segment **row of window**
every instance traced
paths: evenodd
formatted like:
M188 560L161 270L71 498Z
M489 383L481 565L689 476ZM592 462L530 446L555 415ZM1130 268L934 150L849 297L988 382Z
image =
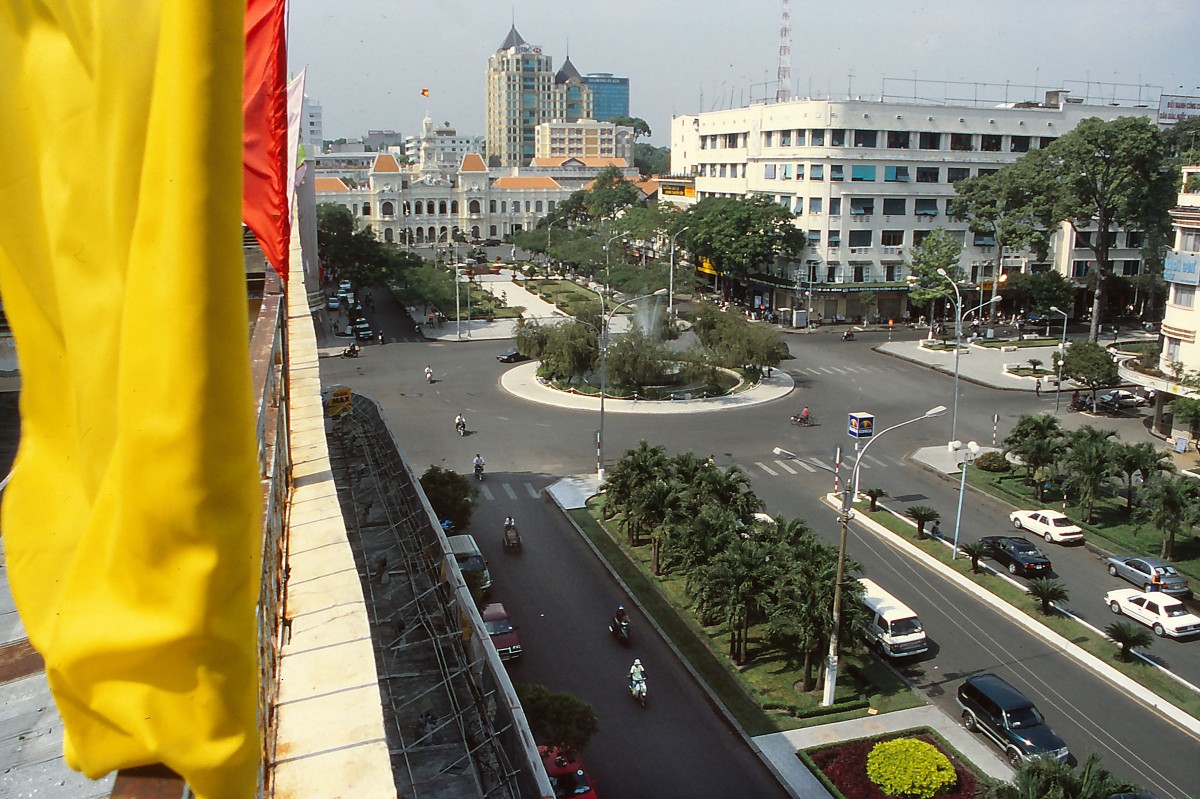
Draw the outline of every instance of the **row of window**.
M1044 148L1057 137L979 133L916 132L899 130L883 131L871 129L792 129L762 132L761 147L840 147L902 149L937 150L1025 153L1036 146ZM707 134L700 137L700 149L740 149L747 145L747 133Z
M846 231L845 243L851 248L869 248L875 246L875 231L868 229ZM902 230L880 230L879 247L905 247L906 231ZM824 245L830 247L840 247L843 243L843 231L836 229L825 230ZM995 246L995 239L989 234L973 233L973 245L979 247ZM809 246L816 247L822 246L822 231L809 229L806 234ZM911 231L911 246L918 246L932 230L925 229ZM960 245L965 245L967 231L960 230L956 231L944 231L951 237L957 239Z
M460 212L458 201L419 201L413 203L405 202L401 203L403 216L418 215L456 215ZM510 204L512 213L522 213L522 201L489 200L489 213L509 213ZM528 213L554 212L557 201L525 200L523 210ZM384 217L395 216L395 204L390 201L385 201L380 204L380 214ZM471 200L467 205L469 214L481 214L481 200ZM371 216L371 202L364 202L361 207L361 216Z
M941 183L942 167L926 166L897 166L882 167L883 182L894 183ZM764 179L805 180L806 165L802 163L767 163L762 166ZM876 182L881 172L877 165L851 165L850 180L854 182ZM964 167L950 167L945 170L946 182L952 184L971 177L971 169ZM825 181L825 163L815 163L807 166L807 179L811 181ZM845 181L846 177L845 165L829 164L829 180L833 182ZM998 168L979 168L975 174L981 176L995 173ZM700 176L705 176L705 164L700 164Z
M1142 261L1129 259L1131 260L1113 261L1113 267L1115 273L1125 276L1135 276L1142 273ZM1072 277L1081 280L1087 277L1091 269L1092 261L1086 260L1074 260L1072 264Z

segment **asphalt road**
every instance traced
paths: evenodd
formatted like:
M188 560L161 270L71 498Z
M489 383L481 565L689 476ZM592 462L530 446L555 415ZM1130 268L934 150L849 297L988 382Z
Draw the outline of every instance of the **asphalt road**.
M744 752L698 695L691 698L683 675L662 675L666 651L649 650L651 707L645 711L633 704L618 681L642 646L659 647L638 617L634 653L626 653L606 636L603 621L619 597L590 555L521 484L541 487L559 476L593 470L595 415L530 404L503 393L496 383L505 366L493 360L503 341L457 344L403 344L370 347L359 361L332 359L323 363L324 382L343 382L382 401L410 460L419 471L432 462L467 472L475 451L488 460L489 485L511 484L518 501L499 490L481 504L477 529L497 531L480 542L492 561L497 593L520 625L527 656L517 675L578 693L597 705L602 729L587 758L601 786L617 791L634 760L653 761L657 795L672 794L717 757L728 770L730 757ZM825 333L788 337L796 358L783 365L797 377L797 391L786 400L735 412L674 417L610 414L605 422L609 461L644 438L674 451L694 450L747 469L770 514L805 517L829 541L836 536L835 514L816 499L833 484L817 463L831 464L836 446L849 447L843 422L846 410L876 412L876 430L919 415L933 405L950 404L951 378L870 351L881 339L867 334L847 343ZM876 543L855 538L851 551L876 579L919 611L938 648L911 668L911 677L934 700L950 711L958 679L973 672L996 671L1031 695L1081 760L1091 750L1102 752L1108 767L1165 797L1183 797L1200 787L1197 741L1042 643ZM860 485L885 487L897 505L929 504L943 511L943 531L951 531L958 484L904 460L912 450L948 439L950 415L899 429L873 445L865 461ZM1054 400L978 387L965 381L960 384L959 438L991 443L993 413L1000 414L1000 437L1020 415ZM1059 574L1079 593L1080 609L1105 625L1109 611L1083 604L1115 583L1084 548L1047 547ZM1003 505L971 491L964 506L963 538L1010 530ZM498 542L499 521L509 510L533 528L523 555L501 556ZM668 722L678 737L640 734L675 695L692 709L688 727ZM1188 643L1156 642L1155 652L1174 664L1192 655ZM792 427L786 419L804 404L810 405L820 424L808 429ZM463 410L473 434L465 439L453 435L453 416ZM794 452L809 466L778 460L773 446ZM426 386L420 371L432 364L439 382ZM570 622L555 613L566 596L572 609ZM615 795L638 795L647 785L638 782ZM543 553L554 557L543 562L534 541L545 538ZM698 795L714 795L706 778ZM760 774L755 763L746 761L746 774ZM667 740L675 743L670 758L663 757ZM552 659L538 653L561 649Z

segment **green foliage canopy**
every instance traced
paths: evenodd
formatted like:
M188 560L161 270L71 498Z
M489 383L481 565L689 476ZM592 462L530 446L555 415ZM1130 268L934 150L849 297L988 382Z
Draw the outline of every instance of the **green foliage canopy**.
M766 196L755 195L748 197L712 197L704 199L681 214L678 220L678 226L690 228L680 238L696 256L708 258L720 273L741 276L771 263L777 258L796 258L802 253L806 244L806 235L794 225L794 214Z

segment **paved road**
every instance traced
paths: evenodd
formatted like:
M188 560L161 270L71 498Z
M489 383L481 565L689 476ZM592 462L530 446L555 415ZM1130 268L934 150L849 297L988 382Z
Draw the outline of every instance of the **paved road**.
M845 410L875 411L878 429L917 415L935 404L949 404L951 379L870 351L872 338L846 343L821 335L789 338L796 359L784 364L798 380L798 391L786 402L701 418L610 416L606 420L607 451L613 456L643 439L666 444L672 452L689 449L713 454L722 465L737 463L748 469L770 512L807 518L833 540L833 513L817 503L816 496L832 486L816 462L831 463L835 446L847 444L841 417ZM1200 783L1200 767L1193 756L1198 743L1020 631L957 598L947 601L954 593L923 572L897 573L898 556L874 554L857 543L853 552L882 583L913 604L926 620L941 648L936 657L922 662L913 676L938 701L949 706L945 691L964 673L998 669L1032 695L1078 754L1100 750L1113 771L1143 783L1163 796L1183 796ZM328 373L353 373L351 384L395 407L402 446L418 469L436 461L465 471L473 452L483 452L491 471L549 477L593 469L595 415L529 405L500 393L495 382L503 367L492 358L499 345L491 343L372 348L362 362L332 361ZM952 518L957 485L905 462L907 452L947 439L950 423L947 417L897 430L874 446L864 462L862 486L884 486L900 505L931 504ZM961 386L959 436L990 444L992 412L1001 415L1000 435L1040 401L1025 394L995 391L963 382ZM998 503L971 495L964 513L964 529L981 534L1007 529ZM807 402L822 422L811 430L791 427L785 418ZM476 433L465 440L446 435L460 405ZM1071 578L1072 554L1086 561L1086 552L1055 547L1051 551L1064 577ZM775 445L799 454L813 470L770 454ZM424 386L419 369L432 362L441 382ZM1110 579L1100 571L1078 576L1099 585ZM604 762L605 779L621 771L621 764ZM598 604L588 619L608 612ZM622 695L616 709L631 709Z

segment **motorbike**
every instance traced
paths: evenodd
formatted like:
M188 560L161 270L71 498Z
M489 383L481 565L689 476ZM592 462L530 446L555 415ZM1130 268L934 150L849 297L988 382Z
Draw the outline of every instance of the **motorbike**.
M427 369L425 372L426 379L428 384L433 384L433 374L432 370Z
M631 640L631 632L629 619L627 617L619 621L615 617L610 620L608 629L611 635L623 644L629 647Z
M444 534L449 535L453 534L456 530L456 526L453 521L447 519L441 521L440 525L443 530Z
M640 703L644 709L647 703L647 695L648 691L646 678L639 679L635 679L631 678L629 686L630 693L632 698Z
M483 464L476 464L474 467L474 473L478 481L482 482L483 480L484 467Z
M457 421L455 425L456 430L460 436L465 436L467 433L467 427L465 421Z
M504 526L503 539L503 546L505 550L518 550L522 548L522 540L517 527L514 523Z
M814 422L811 413L807 418L800 414L790 416L790 423L797 426L812 426Z
M842 334L841 341L852 341L856 340L855 333L851 331L847 331Z
M355 358L360 357L360 352L355 348L348 348L350 347L344 349L340 354L340 357L349 358Z

